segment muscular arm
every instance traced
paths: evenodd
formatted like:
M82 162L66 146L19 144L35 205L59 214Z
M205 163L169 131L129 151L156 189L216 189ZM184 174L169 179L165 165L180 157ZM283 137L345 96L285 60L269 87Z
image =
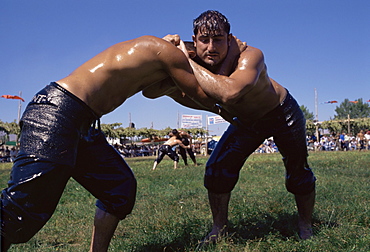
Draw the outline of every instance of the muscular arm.
M236 37L231 35L231 39L228 51L227 56L222 63L220 67L217 72L212 73L226 76L230 76L231 73L236 69L240 55L247 47L247 46L246 42L243 42Z
M160 88L154 92L156 95L165 94L175 98L174 99L182 104L186 104L186 106L190 106L193 108L202 109L218 113L218 111L215 107L217 100L207 95L200 86L197 81L189 64L185 55L177 48L172 45L169 46L173 48L160 55L169 63L165 66L168 68L167 70L170 76L174 82L180 90L180 92L173 88L171 84L167 78L166 82L162 82L158 84ZM144 93L148 97L149 88ZM183 43L182 42L182 46L185 47ZM191 99L192 101L188 100Z
M194 74L202 88L208 95L220 101L224 104L233 104L250 91L256 84L260 74L265 69L264 58L262 53L258 48L248 47L245 51L241 53L237 66L234 72L229 76L218 75L213 73L189 59L189 61L194 70Z
M185 146L180 140L177 140L178 145L183 148L186 149L190 149L191 148L189 144L189 146Z
M165 95L170 97L177 102L184 106L199 110L206 110L211 112L215 112L213 108L211 109L206 108L203 106L201 106L193 100L188 97L185 93L180 90L178 86L176 86L173 80L169 77L146 88L142 91L142 94L146 97L152 99L154 99Z
M215 108L215 107L208 108L201 106L193 100L191 99L183 92L176 86L171 78L168 78L164 80L154 84L144 89L142 93L146 98L154 99L165 95L170 97L178 103L182 105L193 109L200 110L205 110L214 113L218 114L224 118L224 119L230 123L235 123L233 119L234 116L224 110Z

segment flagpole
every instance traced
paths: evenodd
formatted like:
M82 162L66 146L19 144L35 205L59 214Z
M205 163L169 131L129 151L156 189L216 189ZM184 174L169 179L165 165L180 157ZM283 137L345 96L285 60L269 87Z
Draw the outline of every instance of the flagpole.
M181 112L177 111L177 127L179 130L180 126L180 113Z
M21 105L21 102L23 101L19 100L18 109L18 114L17 121L18 125L20 121ZM22 97L22 91L20 91L19 94L20 97Z
M317 90L316 88L314 89L315 93L315 119L318 123L319 118L318 120L318 97Z
M205 151L204 155L207 156L208 154L208 115L206 115L206 140L205 147Z

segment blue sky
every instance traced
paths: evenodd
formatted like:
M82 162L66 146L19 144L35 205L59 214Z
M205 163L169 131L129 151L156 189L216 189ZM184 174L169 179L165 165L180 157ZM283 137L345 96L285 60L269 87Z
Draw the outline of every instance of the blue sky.
M340 103L347 98L351 100L362 98L366 101L370 99L370 0L313 0L309 1L291 0L258 0L229 1L187 0L183 4L179 1L81 0L1 0L0 5L0 94L18 95L20 91L26 102L22 103L22 111L34 94L50 82L63 78L84 62L113 44L144 35L151 35L162 37L168 34L178 34L185 40L190 40L192 33L192 20L205 10L212 9L222 12L230 20L232 33L250 45L260 48L264 53L269 75L289 90L301 105L305 105L311 112L315 113L315 102L314 89L317 89L319 103L318 108L319 120L327 120L334 116L336 104L322 104L326 101L336 100ZM176 128L180 114L203 115L205 127L205 118L212 113L188 109L165 97L154 100L145 99L140 93L128 99L122 106L111 113L102 117L102 123L120 122L124 128L128 126L130 118L137 128L150 127L161 129L168 127ZM11 122L17 119L18 101L0 98L0 121ZM219 124L209 127L211 134L220 134L228 124Z

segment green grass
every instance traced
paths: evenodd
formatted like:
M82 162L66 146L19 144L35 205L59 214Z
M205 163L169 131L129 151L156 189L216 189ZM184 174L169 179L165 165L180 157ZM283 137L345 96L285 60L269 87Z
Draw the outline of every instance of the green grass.
M259 154L251 156L242 169L240 179L232 195L229 212L230 227L228 236L224 238L216 245L200 249L202 251L370 251L370 177L370 152L319 152L310 154L309 161L317 178L317 197L314 215L314 239L300 242L297 235L297 215L293 196L286 191L284 185L284 169L280 154ZM173 171L173 162L167 158L159 164L157 170L152 171L153 158L131 158L126 160L135 172L138 182L138 191L137 200L133 213L120 223L112 240L109 251L197 251L198 242L210 231L211 217L206 192L203 186L203 174L206 157L197 157L200 167L184 167L180 159L180 169ZM11 251L88 251L95 206L95 199L77 183L71 179L67 186L55 213L46 226L27 243L12 246ZM5 188L10 169L10 164L0 164L0 186Z

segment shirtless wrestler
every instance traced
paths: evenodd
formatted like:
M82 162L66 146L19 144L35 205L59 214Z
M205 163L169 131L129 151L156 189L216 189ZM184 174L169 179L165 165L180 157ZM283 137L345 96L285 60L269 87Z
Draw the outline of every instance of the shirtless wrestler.
M220 101L222 108L234 115L238 125L230 125L218 143L207 162L204 180L208 193L211 210L213 217L213 228L204 241L216 241L226 230L228 215L228 207L231 193L238 180L240 170L246 160L264 140L272 136L283 157L283 161L286 169L286 187L288 191L294 194L299 216L298 224L299 235L303 240L312 237L312 216L315 199L315 177L308 165L304 116L297 103L287 90L268 76L263 54L261 50L248 45L244 50L239 51L240 45L230 33L230 25L226 17L217 11L206 11L193 21L193 41L195 49L193 60L189 60L198 81L204 91L210 96ZM157 89L155 94L159 96L161 90L165 90L172 80L168 79L157 84ZM176 45L181 41L178 35L169 35L164 38ZM181 92L172 90L172 92L165 94L176 100L181 98ZM154 85L143 91L148 98L152 98ZM197 108L196 104L188 98L186 106ZM189 56L188 51L183 52Z
M171 133L172 136L159 148L159 151L158 156L154 162L152 170L155 170L157 166L162 160L166 154L174 161L174 169L177 169L177 165L179 160L179 157L177 153L172 149L177 145L178 145L185 149L187 149L191 147L189 146L185 146L182 142L179 133L176 129L173 129Z
M21 119L21 131L20 150L12 169L8 187L1 192L1 241L2 251L7 251L11 244L27 242L31 238L42 228L52 215L68 180L72 177L97 198L97 208L95 217L90 251L106 251L118 222L131 212L134 205L136 193L136 180L130 168L115 150L108 144L99 128L90 125L99 125L99 118L115 109L131 96L154 83L170 76L182 93L181 96L187 99L196 98L198 106L218 112L223 112L214 105L216 101L205 94L197 83L190 66L183 52L167 41L151 36L144 36L135 39L115 44L86 62L68 76L49 85L37 93L28 105Z

